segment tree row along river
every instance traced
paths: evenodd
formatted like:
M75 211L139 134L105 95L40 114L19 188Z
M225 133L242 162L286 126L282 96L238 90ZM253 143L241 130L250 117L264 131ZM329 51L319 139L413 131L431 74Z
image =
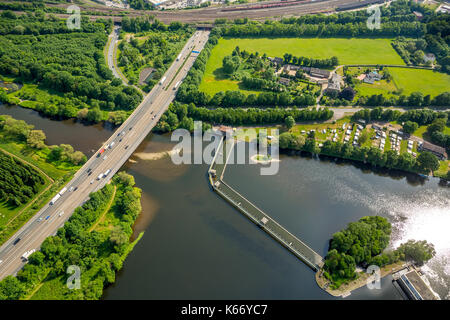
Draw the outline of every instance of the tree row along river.
M170 142L170 135L158 135L150 134L123 168L135 177L136 185L143 190L142 202L143 210L135 225L135 234L145 230L144 236L129 255L117 277L116 283L105 290L104 299L329 299L333 298L317 286L312 271L213 192L207 182L208 165L174 165L165 152L170 151L176 142ZM227 167L226 181L321 255L325 257L332 234L364 216L377 214L388 218L393 225L392 245L397 246L408 239L425 240L434 243L437 254L422 270L426 273L433 289L444 299L450 299L450 235L446 230L450 224L450 189L439 185L439 179L424 180L416 175L384 170L375 171L361 164L295 156L282 155L279 173L274 176L260 176L258 165L231 165ZM0 105L0 114L8 114L31 124L47 133L47 145L67 143L90 157L113 132L114 128L106 128L99 125L87 126L72 120L56 121L41 117L36 111ZM355 290L347 299L401 299L401 295L392 284L392 277L382 278L381 290L370 290L366 287Z

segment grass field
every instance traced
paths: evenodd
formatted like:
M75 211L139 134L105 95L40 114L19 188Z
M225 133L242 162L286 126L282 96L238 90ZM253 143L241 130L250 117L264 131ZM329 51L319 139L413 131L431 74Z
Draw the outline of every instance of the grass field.
M395 83L399 89L404 89L403 94L407 95L413 92L419 91L426 95L430 94L433 97L439 94L450 90L450 75L429 70L400 68L389 68L389 71L392 76Z
M265 38L249 39L221 38L219 42L213 49L210 57L207 63L204 77L200 86L200 90L212 95L216 92L230 90L239 90L238 83L234 81L227 80L221 71L222 61L225 56L231 54L235 47L239 46L241 50L245 50L249 52L257 52L261 54L265 53L269 56L275 56L282 57L286 52L298 56L304 56L321 59L337 56L340 64L375 64L380 63L405 65L400 56L395 52L390 43L391 39L356 39L334 38L327 39L311 38L300 39L298 38Z

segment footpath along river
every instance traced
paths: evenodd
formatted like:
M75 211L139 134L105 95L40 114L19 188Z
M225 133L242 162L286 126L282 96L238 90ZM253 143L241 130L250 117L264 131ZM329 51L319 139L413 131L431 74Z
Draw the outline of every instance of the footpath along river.
M105 290L104 299L334 299L316 285L313 272L285 249L250 222L210 189L206 174L209 165L175 165L166 153L176 144L170 141L170 135L158 135L150 134L123 168L135 177L137 186L143 190L143 211L135 226L135 235L144 230L144 236L129 255L116 279L116 283ZM450 223L450 188L439 186L439 179L425 180L415 175L386 171L374 171L361 165L295 156L282 155L279 173L274 176L260 176L259 165L232 165L227 167L225 180L324 257L331 235L362 216L378 214L387 217L393 225L392 243L393 247L409 239L425 239L435 244L437 255L424 268L433 289L444 299L450 299L450 234L447 230ZM0 105L0 114L9 114L47 132L47 144L71 143L75 149L90 155L114 132L111 128L105 128L100 125L87 126L71 120L56 121L41 117L36 111ZM392 282L392 277L383 278L381 290L370 290L364 286L345 299L402 299Z

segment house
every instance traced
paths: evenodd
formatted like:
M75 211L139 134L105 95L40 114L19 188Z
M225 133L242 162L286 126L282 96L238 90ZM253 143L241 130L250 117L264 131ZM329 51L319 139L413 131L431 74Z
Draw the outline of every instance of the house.
M317 68L312 67L300 66L299 69L300 69L307 73L311 76L316 78L327 79L329 78L330 72L331 71L324 70Z
M334 91L335 92L339 92L341 89L341 76L335 73L334 72L328 82L328 86L326 90L328 92Z
M287 86L288 84L289 86L290 80L291 79L286 78L280 77L278 81L279 83Z
M282 66L283 65L283 61L284 61L282 58L278 57L270 58L269 56L269 59L270 61L278 66Z
M356 78L356 79L360 81L362 81L366 78L366 74L362 74L360 75Z
M317 68L313 68L313 66L310 70L310 74L312 77L323 78L329 78L330 74L330 71L324 70Z
M382 76L378 73L375 71L370 71L363 80L364 84L365 83L373 84L376 81L380 81L382 78Z
M283 69L284 73L290 76L295 77L297 72L300 68L297 66L288 64L286 65L285 65Z
M424 141L420 146L419 144L419 151L427 151L432 153L437 156L440 160L446 160L448 157L445 148L438 146L428 142Z

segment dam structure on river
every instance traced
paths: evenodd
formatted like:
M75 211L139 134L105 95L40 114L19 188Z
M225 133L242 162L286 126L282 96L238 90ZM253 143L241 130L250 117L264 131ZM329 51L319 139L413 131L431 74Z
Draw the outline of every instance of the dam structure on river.
M229 155L220 153L225 140L223 136L220 141L219 146L208 171L208 175L209 181L213 189L217 193L237 209L244 215L281 244L316 272L323 266L323 258L317 253L303 242L283 227L267 214L257 207L223 180L224 173L229 159ZM225 160L224 163L217 163L217 156L224 156ZM234 140L230 142L233 144L229 150L231 151L234 147ZM227 148L223 147L223 152L226 153Z

